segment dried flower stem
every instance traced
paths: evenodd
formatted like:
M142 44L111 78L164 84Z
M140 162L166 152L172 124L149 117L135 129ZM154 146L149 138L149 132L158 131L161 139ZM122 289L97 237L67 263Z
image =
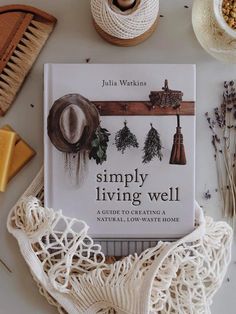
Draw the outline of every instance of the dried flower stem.
M223 104L220 106L214 109L214 114L213 119L207 112L206 115L207 121L212 134L212 145L214 149L214 156L216 164L217 173L217 177L219 188L218 190L222 199L223 205L223 213L225 217L230 218L234 222L234 218L236 215L236 147L236 94L233 80L229 82L224 82Z
M11 270L2 259L0 259L0 262L10 274L11 273L13 272Z
M229 158L227 150L225 155L223 152L223 158L225 166L225 167L227 174L227 180L226 185L228 188L228 186L231 187L226 189L226 193L228 194L232 194L232 200L229 195L228 196L227 198L229 203L228 206L228 208L231 207L231 200L232 202L233 211L230 215L233 217L235 214L235 196L236 188L232 177L232 173L230 171L229 166L230 156ZM226 154L227 156L227 157L225 156Z
M221 165L219 155L218 153L216 156L216 163L217 175L219 190L221 198L224 204L225 202L225 194L223 189L221 188L225 185L224 184L222 173ZM224 213L224 216L226 216L225 208L223 209Z

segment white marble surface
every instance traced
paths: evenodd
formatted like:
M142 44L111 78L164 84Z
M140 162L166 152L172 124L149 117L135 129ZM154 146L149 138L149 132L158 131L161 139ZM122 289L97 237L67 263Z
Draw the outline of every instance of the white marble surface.
M157 31L148 41L136 47L128 48L121 48L113 46L103 41L96 33L91 22L89 0L58 0L54 1L42 0L20 0L9 1L0 0L0 5L19 3L31 4L54 14L59 21L56 29L32 70L13 106L6 116L0 119L0 126L8 122L37 150L37 156L9 185L6 193L0 195L0 255L12 270L12 274L7 273L4 268L0 265L0 314L52 314L57 312L39 294L37 288L19 251L15 241L8 233L6 229L6 221L9 210L29 184L43 163L43 79L43 64L48 62L77 63L83 63L89 57L93 63L197 63L197 69L197 186L196 197L207 213L217 219L221 219L221 212L219 200L214 190L216 186L216 174L212 150L210 144L210 136L204 116L205 111L210 111L220 103L222 84L224 80L236 79L236 66L222 64L208 56L198 43L194 35L191 24L191 0L161 0L161 14L165 16L160 19L160 23ZM212 314L234 314L236 306L235 292L236 288L236 247L234 243L232 262L222 287L215 297L212 309ZM207 188L214 192L211 201L204 201L202 195ZM190 8L185 8L186 4ZM33 109L30 104L34 105Z

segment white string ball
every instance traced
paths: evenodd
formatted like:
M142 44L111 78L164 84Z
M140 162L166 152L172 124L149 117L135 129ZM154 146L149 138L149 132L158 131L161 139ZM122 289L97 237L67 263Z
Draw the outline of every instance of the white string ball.
M113 4L113 0L91 0L91 10L94 21L104 32L113 37L123 40L127 40L136 38L144 34L150 30L153 26L156 23L159 11L159 0L136 0L136 3L133 8L123 11Z

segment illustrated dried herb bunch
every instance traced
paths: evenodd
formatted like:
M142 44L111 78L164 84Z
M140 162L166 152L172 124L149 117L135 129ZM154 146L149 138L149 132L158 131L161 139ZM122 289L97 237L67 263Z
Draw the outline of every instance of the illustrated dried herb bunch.
M223 212L224 216L233 219L236 215L236 140L236 93L234 81L224 82L223 102L220 106L215 108L213 113L211 116L207 111L205 115L212 135L211 141L214 151L214 157L216 165L219 190L223 203Z
M143 162L144 163L149 163L152 159L157 157L160 161L161 161L163 157L162 150L162 145L159 133L158 132L153 126L151 123L151 128L147 135L144 146L143 151L144 151Z
M107 129L103 128L99 125L94 134L94 136L91 144L92 148L89 154L89 158L95 160L97 164L101 164L107 160L107 151L109 140L110 133L109 132Z
M131 132L127 125L127 121L124 122L124 127L116 133L115 138L115 144L117 148L117 150L122 152L123 155L125 151L128 148L135 147L133 148L138 148L139 146L136 136Z

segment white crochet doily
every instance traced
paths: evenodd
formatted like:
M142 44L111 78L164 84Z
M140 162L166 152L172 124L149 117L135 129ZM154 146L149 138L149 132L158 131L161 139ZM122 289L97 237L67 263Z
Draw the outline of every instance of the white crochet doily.
M128 256L110 265L106 264L104 255L101 251L101 247L95 244L88 234L88 227L85 222L63 216L62 212L43 207L43 170L30 187L11 211L8 218L8 229L17 240L21 251L41 292L51 304L55 305L60 313L79 314L188 314L209 314L212 297L221 285L229 263L231 255L232 229L224 222L215 222L209 217L204 218L201 210L197 205L196 212L196 229L189 235L175 242L159 242L157 246L146 250L140 255L134 255ZM58 231L58 225L64 226L63 231Z

